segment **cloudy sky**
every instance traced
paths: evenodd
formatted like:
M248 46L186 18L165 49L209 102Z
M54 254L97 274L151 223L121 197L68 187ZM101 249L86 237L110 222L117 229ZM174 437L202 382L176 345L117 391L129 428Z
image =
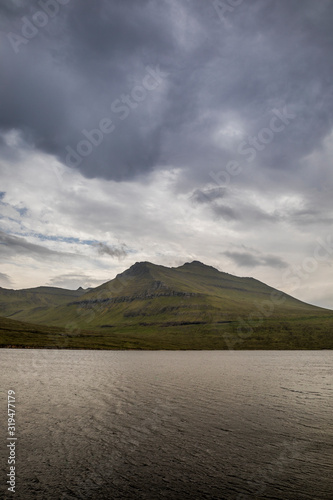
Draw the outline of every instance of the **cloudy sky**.
M145 260L172 267L197 259L232 274L254 277L310 303L333 308L333 208L332 204L333 108L333 2L329 0L100 0L89 2L75 0L9 0L0 4L1 29L0 142L0 287L19 288L48 285L72 288L94 286L106 281L136 262Z

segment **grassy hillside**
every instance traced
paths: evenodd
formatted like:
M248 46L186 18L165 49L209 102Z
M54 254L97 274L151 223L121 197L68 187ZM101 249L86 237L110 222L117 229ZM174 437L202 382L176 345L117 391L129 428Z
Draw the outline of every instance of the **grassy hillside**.
M5 318L0 318L0 347L35 348L112 349L138 349L157 350L161 349L178 350L243 349L333 349L333 317L314 317L289 321L265 320L261 325L254 326L252 330L239 332L239 322L234 322L226 324L186 325L180 325L176 326L168 325L158 328L154 326L146 326L139 329L135 326L122 326L118 328L97 328L89 330L53 327L21 322Z
M0 315L3 316L10 317L13 319L24 319L26 315L45 310L52 307L67 303L81 296L85 292L83 289L75 290L69 290L60 288L43 286L35 288L18 290L5 289L0 287Z
M59 340L66 341L66 347L168 349L234 349L333 348L333 312L303 303L252 278L242 278L220 272L212 267L195 262L172 269L144 262L136 264L113 280L77 296L73 296L76 292L70 292L66 298L66 291L51 292L34 296L43 304L31 304L31 295L29 306L11 316L32 323L46 325L45 333L50 326L60 328ZM39 341L52 342L47 337L39 337ZM54 301L50 298L54 293Z

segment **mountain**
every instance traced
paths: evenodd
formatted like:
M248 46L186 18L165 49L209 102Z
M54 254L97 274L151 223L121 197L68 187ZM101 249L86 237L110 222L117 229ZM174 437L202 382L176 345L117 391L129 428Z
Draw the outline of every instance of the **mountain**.
M38 289L12 291L11 301L2 300L6 294L2 289L0 295L0 314L24 321L65 329L68 340L68 347L78 346L87 340L85 332L89 331L91 346L102 348L240 348L333 348L333 311L306 304L255 279L237 277L195 261L176 268L169 268L145 262L138 262L110 281L94 289L71 291L42 287Z

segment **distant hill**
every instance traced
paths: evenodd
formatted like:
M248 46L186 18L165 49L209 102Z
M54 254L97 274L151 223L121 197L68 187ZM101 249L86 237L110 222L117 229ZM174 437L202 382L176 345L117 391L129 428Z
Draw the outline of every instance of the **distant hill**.
M14 319L19 319L23 318L32 311L42 310L59 305L68 303L69 301L79 297L86 291L81 288L77 290L70 290L53 287L40 286L35 288L16 290L1 288L0 286L0 316L11 317Z
M306 304L255 279L237 277L195 261L176 268L169 268L145 262L135 264L112 280L94 289L73 291L44 287L35 289L16 291L0 289L0 314L11 318L65 329L71 347L79 346L83 341L82 331L91 331L90 346L101 348L199 348L205 349L244 348L333 348L333 311Z

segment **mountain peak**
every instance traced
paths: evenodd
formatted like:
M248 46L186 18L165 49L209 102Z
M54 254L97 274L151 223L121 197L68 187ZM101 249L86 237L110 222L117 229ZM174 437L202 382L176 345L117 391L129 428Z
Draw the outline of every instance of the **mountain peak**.
M146 261L140 261L142 262L137 262L130 267L129 269L138 270L144 270L148 269L148 267L152 265L150 262Z
M136 276L144 274L149 273L152 264L147 261L143 261L141 262L137 262L121 274L124 275L129 275Z
M187 262L182 266L179 267L192 268L199 268L203 270L208 270L208 269L220 272L217 268L215 268L212 266L207 265L197 260L195 260L191 262Z
M197 260L195 260L191 262L187 262L183 265L198 265L206 267L208 267L208 266Z

